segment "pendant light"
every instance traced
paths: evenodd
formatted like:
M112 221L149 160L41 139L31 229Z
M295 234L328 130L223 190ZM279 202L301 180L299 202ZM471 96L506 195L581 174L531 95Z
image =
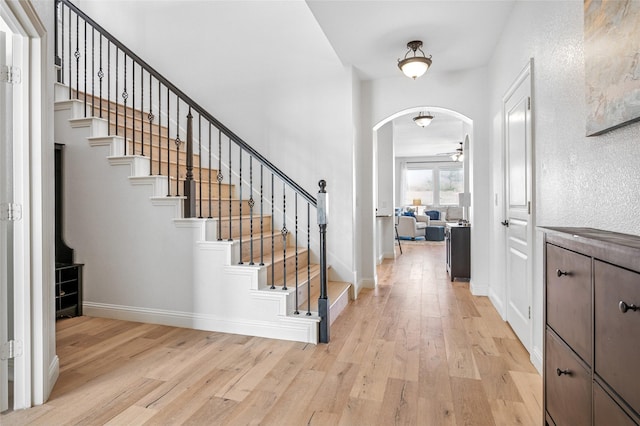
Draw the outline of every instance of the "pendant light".
M407 52L402 60L398 59L398 66L403 73L408 77L415 79L423 75L428 70L432 63L431 55L427 57L421 48L423 44L422 41L416 40L407 43ZM418 49L422 55L421 57L417 53ZM413 56L406 57L412 52L413 52Z
M417 125L421 127L425 127L429 125L432 121L434 117L429 113L426 114L428 115L424 115L421 111L418 116L414 117L413 120Z

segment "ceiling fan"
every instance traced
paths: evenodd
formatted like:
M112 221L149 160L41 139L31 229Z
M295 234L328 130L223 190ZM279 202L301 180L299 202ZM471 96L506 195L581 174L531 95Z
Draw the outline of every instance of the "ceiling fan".
M461 162L465 161L464 160L463 142L459 142L459 146L455 151L436 154L439 156L448 156L450 157L452 161Z

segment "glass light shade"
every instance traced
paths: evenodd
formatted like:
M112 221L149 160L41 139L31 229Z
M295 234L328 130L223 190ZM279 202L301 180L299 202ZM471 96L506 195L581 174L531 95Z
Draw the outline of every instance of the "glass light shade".
M432 63L431 59L425 57L416 56L408 58L399 61L398 66L403 73L408 77L415 79L425 74L428 69Z
M414 121L418 126L425 127L429 125L433 119L433 116L429 115L424 115L420 114L420 115L413 118Z

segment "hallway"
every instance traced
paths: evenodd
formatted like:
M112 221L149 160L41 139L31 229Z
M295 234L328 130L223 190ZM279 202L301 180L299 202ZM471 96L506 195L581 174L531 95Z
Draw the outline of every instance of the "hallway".
M378 266L378 289L363 291L333 324L330 345L315 345L86 317L64 320L57 322L57 351L60 358L60 377L47 405L1 416L2 425L118 424L166 424L383 425L533 425L542 423L542 380L529 361L529 357L507 324L502 321L487 298L470 296L467 282L450 282L444 268L444 243L403 242L403 254Z

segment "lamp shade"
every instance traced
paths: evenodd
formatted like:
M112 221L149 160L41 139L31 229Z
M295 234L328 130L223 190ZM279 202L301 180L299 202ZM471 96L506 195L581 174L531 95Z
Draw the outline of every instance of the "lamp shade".
M424 75L431 65L433 61L429 58L416 56L401 60L398 64L401 71L408 77L415 79Z
M425 115L423 113L419 113L419 115L413 118L413 120L418 126L425 127L429 125L430 124L434 117L433 116L429 114Z
M407 42L407 52L402 60L398 59L398 68L408 77L415 79L426 73L432 63L431 56L427 57L422 50L422 41L418 40ZM417 53L419 50L422 55L421 56ZM413 55L408 57L412 53Z
M412 202L414 206L421 206L422 204L422 203L421 199L413 199Z

